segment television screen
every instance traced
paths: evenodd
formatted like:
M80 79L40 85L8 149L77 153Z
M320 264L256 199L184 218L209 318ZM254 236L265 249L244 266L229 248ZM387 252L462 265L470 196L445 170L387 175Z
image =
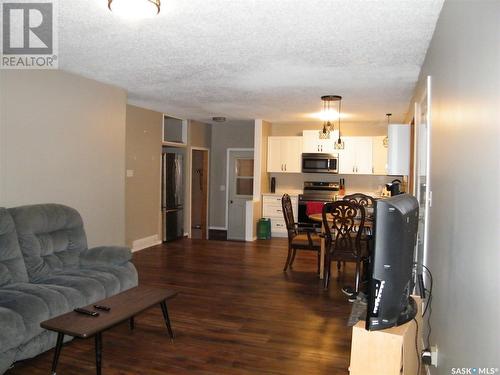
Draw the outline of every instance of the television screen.
M413 319L416 314L416 304L410 296L414 286L413 277L414 252L416 244L418 225L418 202L416 198L407 194L402 194L387 199L377 200L375 207L374 247L370 262L370 274L366 326L366 330L380 330L403 324Z

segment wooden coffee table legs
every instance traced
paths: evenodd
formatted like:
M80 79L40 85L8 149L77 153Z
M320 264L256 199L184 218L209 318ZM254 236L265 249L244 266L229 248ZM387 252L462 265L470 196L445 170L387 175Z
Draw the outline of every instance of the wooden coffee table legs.
M51 375L56 375L56 371L59 358L61 350L63 344L64 334L62 333L58 333L57 340L54 357L53 359Z
M102 361L102 332L100 332L95 335L95 345L96 365L96 375L101 375Z
M102 332L98 332L95 336L95 345L96 367L96 374L101 375L102 361ZM51 374L56 375L56 371L61 351L63 345L64 333L58 333L54 356L52 366ZM173 342L175 336L171 324L166 303L166 301L162 301L160 304L162 310L163 316L171 341ZM131 330L133 330L135 326L134 317L129 318L129 325Z
M165 300L160 304L162 310L164 319L165 321L171 341L173 342L175 336L172 329L168 313L168 311Z

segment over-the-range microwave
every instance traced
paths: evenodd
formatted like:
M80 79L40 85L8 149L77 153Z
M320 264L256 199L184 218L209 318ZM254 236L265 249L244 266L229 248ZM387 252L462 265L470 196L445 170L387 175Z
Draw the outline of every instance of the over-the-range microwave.
M314 153L302 153L302 173L331 173L335 174L338 173L339 163L339 159L338 155L334 154Z

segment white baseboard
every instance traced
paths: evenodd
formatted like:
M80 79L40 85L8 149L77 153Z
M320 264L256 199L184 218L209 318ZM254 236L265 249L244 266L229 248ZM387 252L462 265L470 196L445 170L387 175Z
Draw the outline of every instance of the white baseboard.
M161 244L162 242L159 238L159 234L155 234L155 235L147 237L133 241L132 246L132 252L135 252L143 249Z
M226 227L210 226L209 225L209 229L212 230L217 230L226 231L227 229Z

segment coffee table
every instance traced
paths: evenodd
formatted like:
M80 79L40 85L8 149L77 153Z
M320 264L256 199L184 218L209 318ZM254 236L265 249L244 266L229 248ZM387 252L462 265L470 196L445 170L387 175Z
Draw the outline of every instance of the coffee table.
M116 295L97 302L84 308L88 310L99 312L99 317L94 317L77 313L73 311L42 322L41 327L58 333L57 341L52 366L52 375L56 375L56 370L63 342L64 336L67 335L84 339L95 337L96 371L96 375L101 375L102 341L102 333L118 324L128 320L130 324L130 328L134 330L134 316L155 305L160 305L168 332L171 340L175 339L172 329L167 308L166 301L176 296L178 292L167 289L140 286L128 290ZM98 305L110 307L110 312L95 309L92 305Z

